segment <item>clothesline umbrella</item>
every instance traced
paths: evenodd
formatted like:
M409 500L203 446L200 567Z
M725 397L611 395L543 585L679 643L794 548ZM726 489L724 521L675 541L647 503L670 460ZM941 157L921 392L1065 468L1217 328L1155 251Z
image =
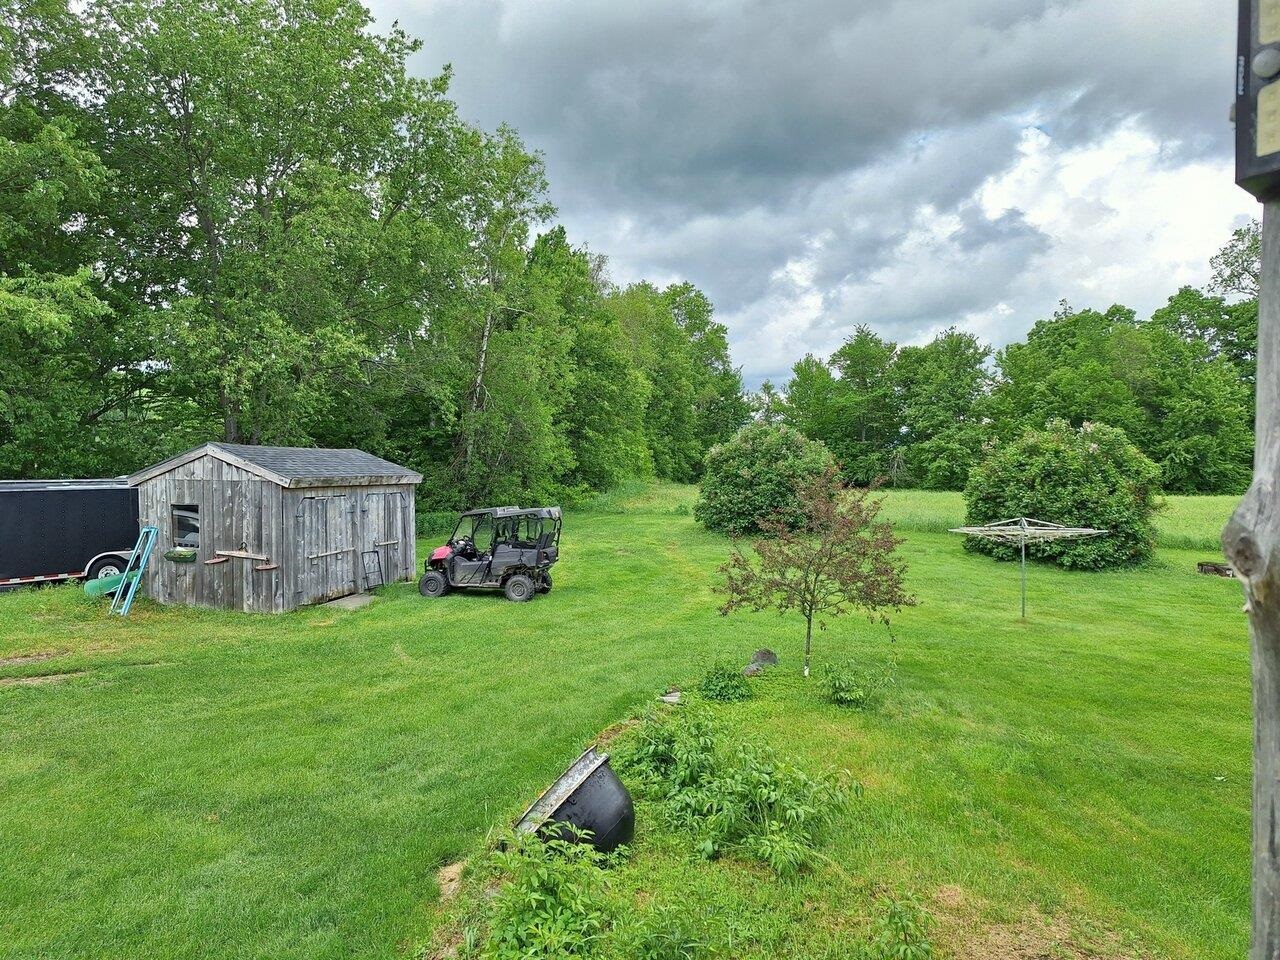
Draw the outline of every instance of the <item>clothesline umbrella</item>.
M951 532L998 542L1018 545L1020 549L1021 567L1021 617L1026 619L1026 544L1068 539L1076 539L1106 535L1109 530L1086 527L1071 527L1027 517L1019 517L981 525L953 528Z

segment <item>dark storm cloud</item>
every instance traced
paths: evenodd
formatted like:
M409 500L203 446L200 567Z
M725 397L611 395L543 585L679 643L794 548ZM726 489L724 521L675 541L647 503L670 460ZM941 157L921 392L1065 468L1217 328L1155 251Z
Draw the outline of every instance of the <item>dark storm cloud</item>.
M1159 162L1170 165L1225 156L1230 132L1224 112L1231 93L1231 10L1202 0L1168 0L1158 5L1099 0L807 0L655 0L637 4L572 0L375 0L380 20L398 19L426 43L414 66L426 74L454 64L454 93L465 115L488 127L510 121L547 159L554 198L574 236L611 257L618 277L689 278L708 290L728 322L749 372L778 374L796 357L753 355L766 308L798 283L789 266L805 260L804 287L816 287L826 307L822 315L805 321L797 343L819 346L850 317L844 302L903 257L921 215L961 218L935 276L915 278L919 289L887 297L883 323L903 337L923 335L950 317L994 307L1047 244L1044 235L1015 213L987 220L975 198L983 183L1017 163L1023 130L1034 123L1063 151L1102 140L1124 123L1136 124L1162 144Z

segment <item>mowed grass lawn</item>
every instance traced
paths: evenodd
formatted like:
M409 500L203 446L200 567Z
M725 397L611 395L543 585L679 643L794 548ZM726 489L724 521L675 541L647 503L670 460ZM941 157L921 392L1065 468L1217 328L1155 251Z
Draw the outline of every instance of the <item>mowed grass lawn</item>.
M857 926L875 890L916 889L944 920L941 955L1037 956L970 950L986 929L1015 929L1027 916L1060 918L1078 945L1096 936L1098 955L1235 958L1247 949L1250 729L1247 635L1237 583L1194 573L1195 560L1210 559L1230 498L1174 499L1160 521L1170 544L1149 569L1095 575L1032 568L1027 622L1017 619L1017 568L963 552L958 538L940 531L961 519L956 496L893 492L886 510L900 521L917 605L894 620L902 682L879 713L838 711L798 677L799 623L769 614L717 617L711 588L728 543L699 529L688 514L692 489L653 485L568 516L554 593L523 606L475 593L425 601L411 584L390 586L363 611L308 610L276 618L138 605L128 620L113 619L73 587L0 595L0 659L54 653L49 659L0 665L0 957L396 958L415 954L436 922L436 869L475 850L493 824L515 815L601 729L642 707L669 683L689 683L709 661L772 646L784 660L752 701L724 709L730 725L767 740L801 766L847 768L867 786L826 851L839 866L787 885L726 864L689 866L671 851L645 848L645 813L630 882L643 888L647 869L666 892L684 876L689 894L769 913L771 924L739 939L734 956L820 956L843 925ZM885 631L849 617L815 637L818 663L888 654ZM61 682L29 685L4 680L79 671Z

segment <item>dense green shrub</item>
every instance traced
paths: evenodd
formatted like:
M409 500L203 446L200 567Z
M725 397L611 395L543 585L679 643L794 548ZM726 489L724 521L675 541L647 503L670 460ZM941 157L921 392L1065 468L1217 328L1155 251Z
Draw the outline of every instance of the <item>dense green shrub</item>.
M717 702L738 702L748 699L753 695L750 685L740 669L727 662L717 662L708 669L699 682L698 691L703 698Z
M756 423L742 428L730 440L712 447L706 457L699 498L694 510L694 517L709 529L737 536L760 531L760 522L780 517L787 523L797 523L802 519L796 497L797 482L816 476L834 462L831 454L821 442L810 440L793 428L785 425Z
M976 525L1023 516L1071 526L1087 526L1109 530L1106 536L1028 545L1028 555L1074 569L1098 569L1138 564L1150 558L1156 538L1152 518L1157 506L1159 469L1129 441L1124 431L1096 423L1074 428L1064 421L1054 419L1042 430L1030 430L1013 442L995 445L986 460L972 472L965 494L968 524ZM1018 547L968 537L966 548L1010 560L1018 556Z
M628 856L625 849L605 856L584 843L507 833L483 864L480 885L472 887L474 898L458 929L459 956L473 960L528 960L573 957L606 960L702 960L716 955L716 938L707 912L661 904L640 911L629 898L616 894L611 885L612 869Z
M604 865L609 859L587 844L521 835L510 838L494 856L494 868L507 879L490 902L489 932L483 955L494 960L525 960L530 957L582 956L591 954L610 923L612 912L608 903Z
M893 662L876 665L864 665L854 660L842 666L829 668L823 673L822 682L827 699L838 706L860 709L872 709L883 703L889 691L896 683L896 671Z
M780 761L767 749L743 742L726 742L703 712L688 707L669 716L650 713L627 742L615 754L618 766L641 795L661 802L667 823L693 834L698 854L710 859L730 852L765 864L782 876L792 875L813 863L824 832L847 801L850 792L834 776L813 777Z

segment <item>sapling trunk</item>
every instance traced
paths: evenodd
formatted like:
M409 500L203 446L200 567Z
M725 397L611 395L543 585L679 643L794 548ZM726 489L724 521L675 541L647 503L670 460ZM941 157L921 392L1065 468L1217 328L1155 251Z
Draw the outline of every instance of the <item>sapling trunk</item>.
M807 679L810 675L811 642L812 634L812 615L806 619L806 634L803 669L803 676Z

